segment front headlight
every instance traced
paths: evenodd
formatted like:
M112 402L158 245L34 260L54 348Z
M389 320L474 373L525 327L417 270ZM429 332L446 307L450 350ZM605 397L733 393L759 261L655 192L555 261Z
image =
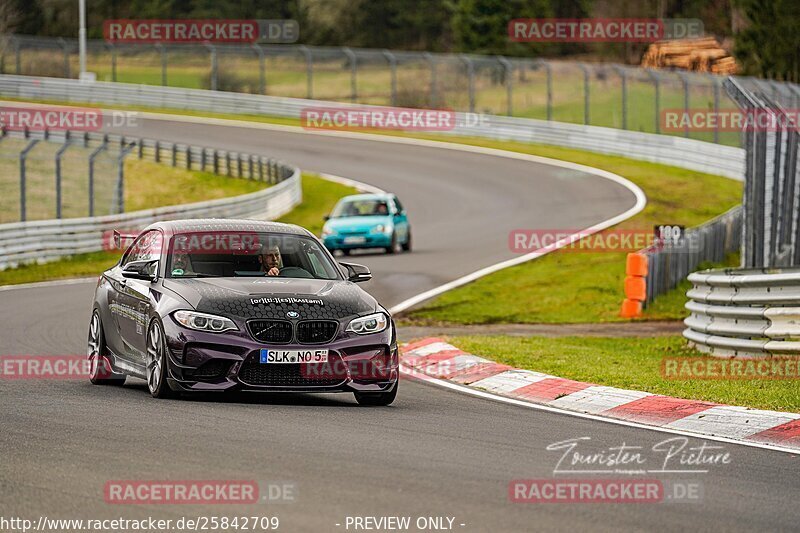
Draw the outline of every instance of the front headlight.
M388 317L383 313L379 312L352 320L346 329L346 331L362 335L380 332L386 329L388 325Z
M175 320L187 328L202 331L214 332L218 333L230 330L239 330L233 321L225 317L186 310L180 310L173 313Z
M322 233L322 237L331 235L335 233L333 230L327 227L323 227Z
M390 224L385 225L383 224L379 224L372 229L376 233L390 233L394 230Z

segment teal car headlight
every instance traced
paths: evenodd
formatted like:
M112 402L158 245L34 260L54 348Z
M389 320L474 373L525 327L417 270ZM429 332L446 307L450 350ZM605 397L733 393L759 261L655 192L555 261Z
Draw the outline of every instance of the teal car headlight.
M379 224L372 229L376 233L385 233L390 234L393 230L393 228L391 224Z
M324 228L323 226L322 235L323 237L331 235L333 235L336 233L335 230L334 230L329 227L325 226Z
M355 333L361 335L376 333L380 332L386 329L389 323L388 318L384 313L380 312L369 315L363 317L359 317L352 320L346 329L346 331Z

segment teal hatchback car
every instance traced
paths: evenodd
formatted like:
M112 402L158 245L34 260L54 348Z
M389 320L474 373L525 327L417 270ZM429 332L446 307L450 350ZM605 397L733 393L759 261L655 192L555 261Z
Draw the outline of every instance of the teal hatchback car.
M346 256L354 249L382 248L391 254L401 251L410 251L412 243L411 230L405 210L395 194L386 193L384 194L363 194L347 196L341 199L334 208L330 215L326 217L322 232L322 242L331 251L341 250Z

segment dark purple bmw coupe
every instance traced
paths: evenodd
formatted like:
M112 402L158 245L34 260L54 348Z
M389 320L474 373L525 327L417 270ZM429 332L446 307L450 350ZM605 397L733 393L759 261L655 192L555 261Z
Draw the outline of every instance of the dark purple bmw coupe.
M387 405L395 401L398 385L398 352L395 326L389 312L355 283L371 280L370 270L362 265L337 262L314 235L299 226L269 222L209 219L154 223L137 235L116 266L104 272L98 281L89 329L88 356L92 363L91 382L99 384L122 384L128 375L145 379L153 397L164 398L179 392L236 390L293 392L352 392L361 405ZM118 245L125 236L115 233Z

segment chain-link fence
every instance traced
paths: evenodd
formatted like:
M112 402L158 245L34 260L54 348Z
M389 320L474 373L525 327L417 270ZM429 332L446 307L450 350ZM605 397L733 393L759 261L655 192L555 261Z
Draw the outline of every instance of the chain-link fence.
M0 133L0 223L82 217L92 217L125 212L125 158L131 155L139 158L190 170L208 171L215 174L277 184L292 176L293 169L277 160L261 156L156 140L90 132L9 131L2 129Z
M740 134L719 128L667 130L663 127L663 112L668 109L717 111L737 108L722 89L722 77L709 74L643 69L620 65L579 63L491 56L440 54L294 45L114 45L99 41L88 41L87 67L99 80L158 85L418 108L448 108L464 111L535 118L681 136L736 146L740 145ZM11 36L0 58L0 73L72 78L78 75L78 46L75 40L18 36Z
M800 208L800 185L798 160L798 102L800 95L800 86L748 78L731 78L725 82L725 89L741 108L749 123L743 133L746 156L746 170L744 195L745 219L742 252L742 267L780 267L800 265L800 243L798 239Z
M68 135L51 136L43 132L12 132L2 131L0 138L0 223L105 215L123 212L124 158L128 150L123 146L111 146L94 138L71 139Z

